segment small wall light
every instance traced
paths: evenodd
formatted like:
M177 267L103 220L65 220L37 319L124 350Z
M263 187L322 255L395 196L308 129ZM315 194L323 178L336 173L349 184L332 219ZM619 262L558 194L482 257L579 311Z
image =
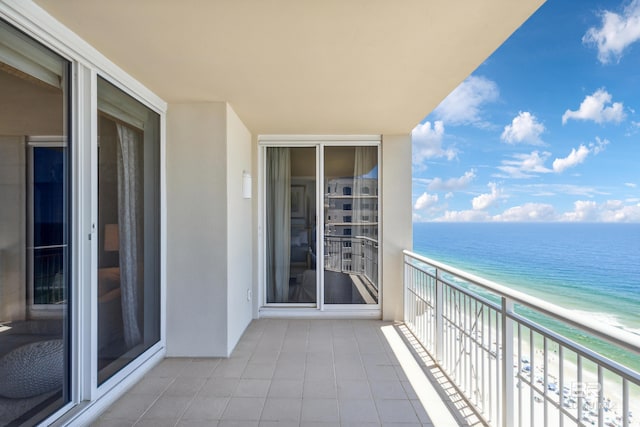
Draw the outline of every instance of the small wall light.
M251 176L248 172L244 171L243 170L242 189L242 194L244 199L251 199L252 193L252 180Z

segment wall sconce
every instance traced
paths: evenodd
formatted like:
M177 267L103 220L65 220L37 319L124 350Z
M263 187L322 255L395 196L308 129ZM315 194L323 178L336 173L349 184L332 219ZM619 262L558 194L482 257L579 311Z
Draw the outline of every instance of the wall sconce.
M244 199L251 199L252 193L252 180L251 176L248 172L244 171L243 170L242 189L242 194Z
M111 251L109 252L119 251L119 233L118 224L105 224L104 241L104 251Z

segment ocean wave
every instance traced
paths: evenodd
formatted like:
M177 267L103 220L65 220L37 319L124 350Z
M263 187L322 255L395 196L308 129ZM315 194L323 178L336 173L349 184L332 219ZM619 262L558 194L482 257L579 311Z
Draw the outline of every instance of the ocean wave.
M622 323L617 315L609 313L601 312L597 312L582 310L571 310L576 316L591 319L597 322L603 323L609 326L621 329L636 335L640 335L640 328L633 327L626 325Z

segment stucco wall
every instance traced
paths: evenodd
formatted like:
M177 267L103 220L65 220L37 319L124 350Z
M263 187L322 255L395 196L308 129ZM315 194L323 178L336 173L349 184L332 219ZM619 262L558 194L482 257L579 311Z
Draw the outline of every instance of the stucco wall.
M167 312L167 356L227 356L227 243L226 124L226 102L215 103L169 104L167 116Z
M252 240L252 200L243 198L242 190L243 186L243 170L251 174L252 158L252 143L251 134L230 106L227 105L226 117L227 129L227 254L227 274L228 292L227 297L228 325L227 348L229 352L234 348L252 317L252 302L248 298L247 292L252 289L253 276L252 272L254 264Z
M402 320L403 312L403 263L402 250L412 248L412 211L411 198L412 184L411 155L412 151L410 135L384 135L382 141L382 195L383 199L382 212L382 269L383 285L382 312L384 320Z

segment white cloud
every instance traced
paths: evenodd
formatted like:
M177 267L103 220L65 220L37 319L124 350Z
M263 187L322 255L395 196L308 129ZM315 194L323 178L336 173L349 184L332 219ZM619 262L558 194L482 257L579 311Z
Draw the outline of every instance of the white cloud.
M600 139L600 138L596 136L596 139L594 143L590 143L589 146L591 152L595 155L596 155L605 150L605 148L610 142L609 140L605 139Z
M436 205L439 199L437 194L432 195L425 192L420 196L419 196L414 205L414 209L419 210L428 209Z
M593 201L579 200L575 202L572 210L562 213L558 213L553 205L544 203L527 203L507 209L501 214L490 216L483 210L475 210L447 211L443 215L431 220L443 222L568 222L640 222L640 203L637 199L624 201L618 200L608 200L600 203Z
M433 179L428 186L429 191L453 191L460 190L467 187L476 177L474 168L473 170L468 171L462 176L458 178L451 178L445 181L438 177Z
M473 210L463 210L461 211L446 211L443 216L442 216L433 220L435 221L440 222L483 222L491 220L489 216L485 211Z
M548 204L534 203L527 203L521 206L517 206L507 209L501 214L492 217L493 221L502 222L537 222L541 221L544 222L553 221L557 219L554 207Z
M487 185L491 189L491 193L485 193L478 196L472 199L472 206L474 210L484 210L494 205L502 196L502 191L498 188L496 183L491 182Z
M453 148L443 149L442 142L445 131L443 121L438 121L434 122L433 127L431 122L428 121L423 124L419 124L412 130L413 156L413 164L420 165L425 160L433 158L438 158L445 157L449 160L456 158L456 152Z
M589 154L590 150L585 146L581 144L577 151L574 147L567 157L563 158L556 158L552 164L553 172L560 173L569 168L574 167L583 162Z
M620 200L609 200L600 204L593 201L576 201L574 204L574 211L566 212L561 218L562 221L578 222L578 221L587 222L640 222L640 203L629 205Z
M449 192L445 194L445 199L450 199L454 197L454 194L451 192Z
M592 27L588 29L582 40L584 44L596 46L598 50L598 58L601 63L606 64L614 60L617 62L621 59L623 52L627 47L640 39L640 0L632 0L621 14L610 11L604 11L601 16L602 22L600 28Z
M543 165L552 153L546 152L542 152L534 151L529 154L514 154L512 159L502 161L502 165L497 168L508 175L505 177L512 178L528 178L536 176L541 173L548 173L552 171ZM497 176L504 177L504 175L499 175Z
M506 126L501 136L502 140L510 144L525 143L536 145L542 145L543 143L540 136L545 130L544 125L538 122L536 117L529 112L519 112L519 114L513 119L511 124Z
M624 183L624 185L630 188L636 188L637 186L637 184L636 183L626 182L628 183Z
M442 120L449 125L466 125L470 124L481 127L486 127L487 123L482 119L481 108L483 105L497 100L499 96L499 90L497 84L493 81L481 76L470 76L448 95L439 105L434 111L435 116Z
M561 118L564 125L569 119L582 120L591 120L597 123L613 122L618 123L624 120L626 117L624 110L623 104L619 102L612 103L612 95L603 89L599 89L591 95L586 96L580 105L579 109L575 111L567 109Z

